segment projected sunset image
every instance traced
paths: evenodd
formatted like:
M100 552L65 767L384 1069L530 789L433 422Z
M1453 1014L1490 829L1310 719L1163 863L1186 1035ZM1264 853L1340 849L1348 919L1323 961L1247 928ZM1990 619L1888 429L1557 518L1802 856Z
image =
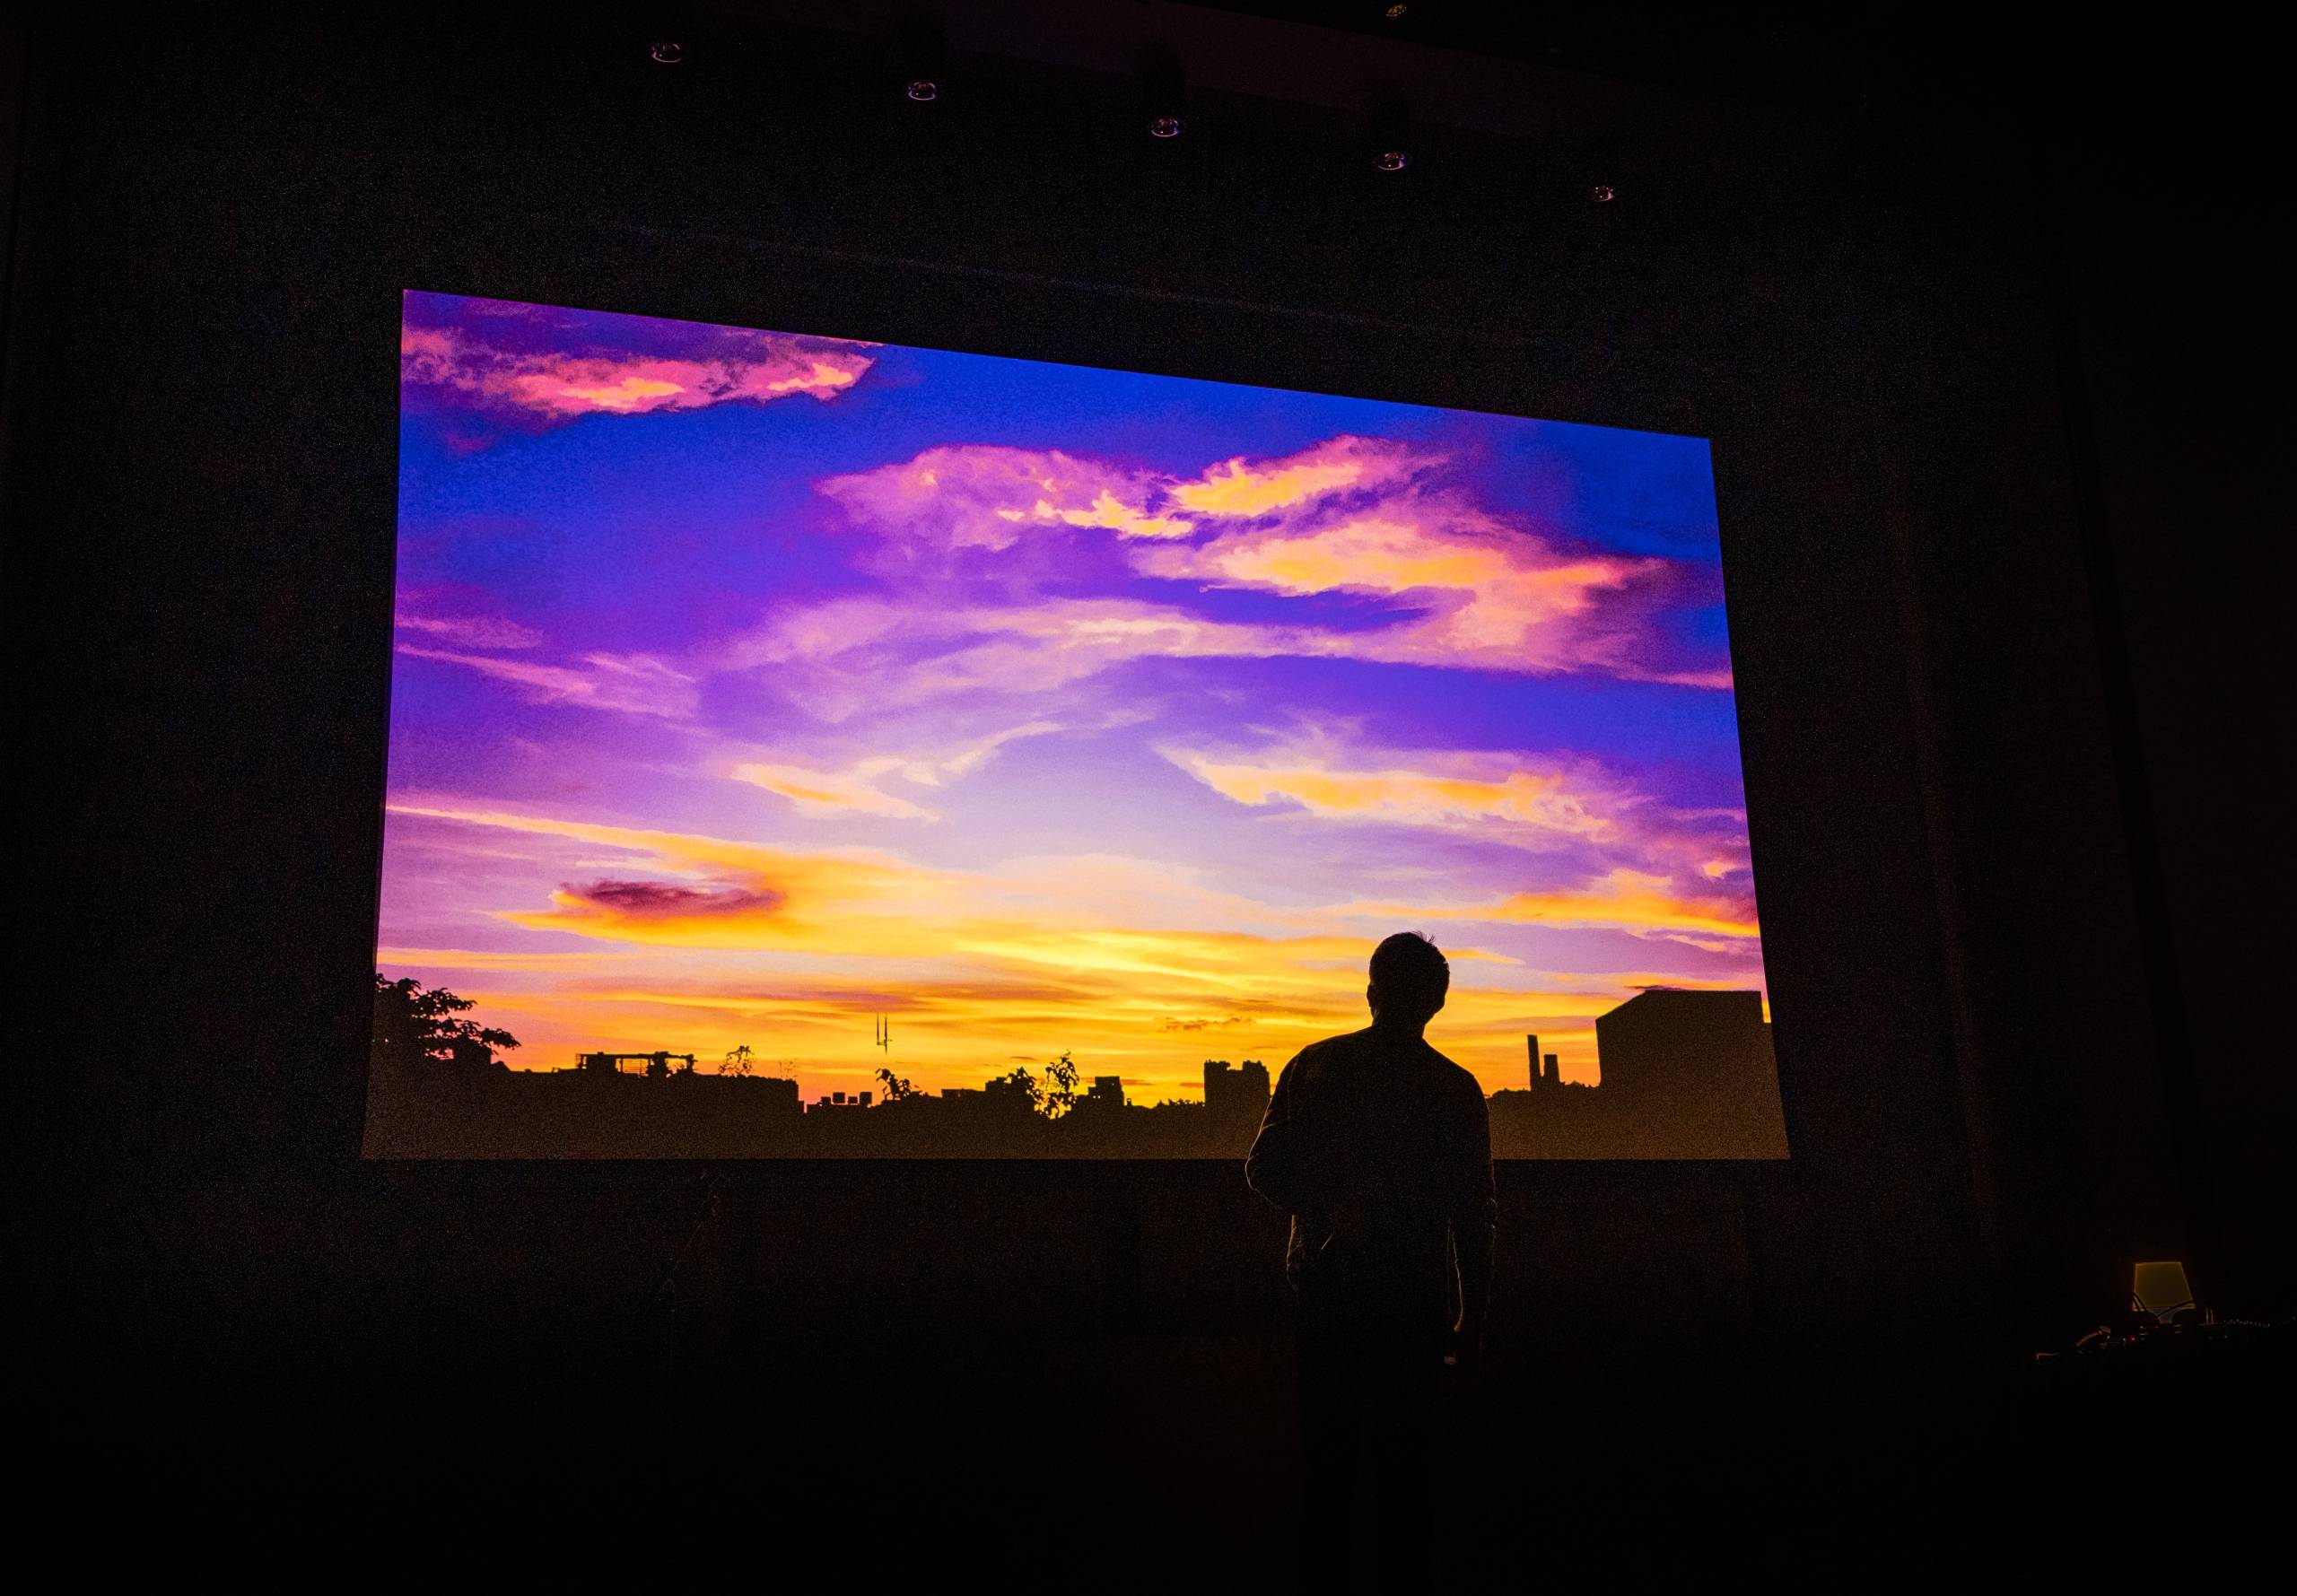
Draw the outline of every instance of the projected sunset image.
M941 1152L928 1121L1026 1112L1035 1136L1100 1119L1096 1153L1220 1153L1287 1059L1312 1040L1363 1026L1368 953L1394 930L1424 931L1451 960L1452 992L1428 1038L1483 1082L1502 1155L1782 1156L1707 449L1704 440L767 331L410 292L404 303L397 605L370 1150L388 1153L800 1151L834 1131L855 1150ZM385 1088L386 1011L443 991L460 1003L429 1053L463 1068L453 1084Z

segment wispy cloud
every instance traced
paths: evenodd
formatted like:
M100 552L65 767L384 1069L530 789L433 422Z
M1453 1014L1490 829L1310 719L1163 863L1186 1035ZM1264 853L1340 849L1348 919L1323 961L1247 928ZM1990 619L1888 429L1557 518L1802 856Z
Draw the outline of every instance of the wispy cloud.
M888 784L898 781L913 788L939 789L982 769L1009 743L1063 731L1061 721L1038 720L1008 728L930 752L875 754L833 771L790 763L746 761L734 763L729 772L731 779L757 786L788 799L801 814L825 818L851 814L930 822L940 819L933 809L887 790Z
M1306 721L1290 735L1246 752L1164 746L1157 751L1210 789L1240 805L1321 825L1408 827L1549 855L1593 875L1625 868L1673 885L1690 883L1696 896L1731 893L1730 877L1746 874L1744 817L1734 809L1678 807L1585 756L1489 751L1393 750L1357 746L1354 728L1344 721Z
M1600 798L1569 789L1562 772L1512 770L1494 780L1431 773L1403 768L1364 770L1332 769L1311 763L1225 762L1201 754L1174 750L1165 755L1221 795L1254 807L1288 801L1315 815L1352 821L1425 826L1534 843L1556 840L1600 843L1618 841L1625 829Z
M862 711L903 709L964 693L1037 697L1142 658L1259 658L1344 651L1313 629L1214 621L1181 606L1125 597L1048 598L1031 603L965 606L921 593L904 600L847 597L790 611L720 651L718 664L727 670L770 668L772 679L793 703L821 722L840 723Z
M398 629L436 638L454 648L488 650L522 650L539 646L545 640L541 632L506 618L477 616L428 616L402 613L396 617L395 624Z
M874 783L897 767L898 760L866 760L848 772L823 772L795 765L747 763L735 764L730 772L732 779L762 788L789 800L802 814L824 817L854 814L930 822L939 818L933 811L886 792Z
M400 655L465 667L516 686L528 701L677 719L690 717L697 705L698 691L694 678L651 656L595 653L581 655L576 666L555 666L401 644L397 650Z

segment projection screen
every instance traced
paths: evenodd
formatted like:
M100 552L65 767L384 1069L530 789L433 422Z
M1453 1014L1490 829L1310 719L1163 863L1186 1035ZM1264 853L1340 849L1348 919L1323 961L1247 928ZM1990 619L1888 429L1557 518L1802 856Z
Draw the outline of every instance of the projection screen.
M1283 1063L1311 1041L1364 1026L1367 955L1393 931L1425 932L1451 961L1452 990L1428 1040L1482 1082L1498 1157L1783 1158L1707 442L1685 437L801 335L410 291L404 298L396 624L367 1151L380 1157L1242 1156Z

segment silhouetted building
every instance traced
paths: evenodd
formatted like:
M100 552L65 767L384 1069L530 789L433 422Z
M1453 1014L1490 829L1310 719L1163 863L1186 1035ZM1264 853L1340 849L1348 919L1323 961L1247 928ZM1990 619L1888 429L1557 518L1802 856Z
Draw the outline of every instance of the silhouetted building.
M1203 1072L1204 1100L1208 1110L1218 1121L1249 1118L1256 1127L1266 1110L1271 1097L1270 1079L1265 1065L1253 1060L1233 1065L1226 1060L1206 1060Z
M462 1070L485 1069L507 1069L506 1066L498 1060L486 1043L469 1037L453 1038L449 1045L452 1066Z
M1126 1104L1120 1077L1096 1077L1091 1086L1080 1100L1080 1104L1094 1104L1120 1109Z
M708 1079L726 1081L727 1088L708 1088L721 1095L730 1087L736 1101L747 1104L755 1100L772 1119L792 1122L802 1113L799 1084L795 1079L766 1077L712 1077ZM704 1077L697 1076L681 1078L697 1082Z
M1530 1089L1536 1091L1561 1085L1558 1058L1555 1053L1541 1053L1537 1034L1527 1034L1525 1038L1529 1058Z
M1248 1151L1271 1098L1268 1071L1262 1063L1253 1060L1234 1065L1225 1060L1206 1060L1203 1077L1207 1132L1211 1147L1224 1153L1232 1148L1238 1156Z
M639 1072L654 1078L660 1078L671 1073L670 1065L673 1060L681 1061L688 1071L695 1063L695 1055L659 1051L651 1053L588 1052L578 1055L577 1068L583 1071L622 1073L624 1063L634 1063L640 1067Z
M572 1068L520 1071L500 1068L465 1071L434 1085L380 1075L371 1089L368 1140L377 1154L456 1157L764 1157L795 1152L804 1117L797 1081L785 1078L707 1074L670 1066L691 1056L667 1052L638 1054L582 1053Z
M1600 1085L1564 1082L1556 1054L1541 1052L1537 1036L1525 1037L1532 1063L1527 1090L1497 1092L1489 1099L1495 1155L1504 1157L1672 1158L1786 1157L1786 1153L1777 1079L1760 992L1652 989L1602 1016L1595 1022Z
M1657 1156L1738 1157L1786 1156L1784 1127L1769 1033L1759 992L1656 989L1644 991L1596 1020L1602 1094L1608 1108L1625 1116L1636 1127L1638 1144L1648 1141Z
M1027 1083L1008 1077L986 1080L981 1089L981 1096L990 1103L1009 1108L1035 1109L1035 1100Z

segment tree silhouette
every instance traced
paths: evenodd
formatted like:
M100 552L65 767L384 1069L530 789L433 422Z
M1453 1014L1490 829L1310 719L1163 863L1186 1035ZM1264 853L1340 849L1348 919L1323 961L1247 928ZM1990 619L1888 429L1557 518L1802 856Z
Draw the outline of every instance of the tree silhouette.
M1043 1112L1044 1087L1028 1068L1017 1066L1010 1074L990 1084L994 1087L1001 1087L1025 1101L1031 1112Z
M887 1067L880 1067L875 1073L876 1078L883 1085L883 1101L889 1103L921 1095L919 1089L908 1078L897 1076Z
M1068 1050L1056 1060L1048 1062L1044 1070L1045 1082L1035 1105L1037 1111L1050 1120L1058 1120L1071 1111L1077 1100L1076 1086L1080 1072Z
M717 1073L746 1077L752 1073L754 1055L753 1051L747 1044L740 1044L726 1053Z
M519 1040L503 1029L482 1026L456 1016L476 1006L443 988L426 989L412 979L391 981L378 971L375 977L371 1057L376 1063L405 1069L428 1066L501 1067L493 1053L520 1047Z

